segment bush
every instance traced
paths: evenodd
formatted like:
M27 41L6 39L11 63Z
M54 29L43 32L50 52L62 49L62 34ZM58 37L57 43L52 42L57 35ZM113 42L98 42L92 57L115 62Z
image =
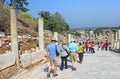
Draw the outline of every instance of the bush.
M23 12L19 14L22 16L20 17L22 17L26 19L34 19L31 15Z

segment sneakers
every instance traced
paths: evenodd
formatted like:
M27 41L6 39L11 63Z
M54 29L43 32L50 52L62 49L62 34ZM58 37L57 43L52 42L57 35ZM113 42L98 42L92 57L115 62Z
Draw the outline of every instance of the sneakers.
M72 67L72 70L75 71L77 69L74 67Z
M51 77L50 74L47 74L47 78L50 78Z
M58 76L58 74L54 74L54 77Z
M68 69L68 67L65 67L65 69Z
M50 78L51 77L50 74L47 74L47 78ZM53 77L59 76L58 75L58 74L54 74Z

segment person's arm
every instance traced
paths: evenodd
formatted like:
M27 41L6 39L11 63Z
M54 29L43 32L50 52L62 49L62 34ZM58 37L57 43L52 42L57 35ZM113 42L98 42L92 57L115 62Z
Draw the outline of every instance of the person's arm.
M69 51L69 47L68 49L67 45L65 45L65 48L68 53Z
M60 49L57 45L57 50L60 55Z
M48 62L49 60L49 51L46 51L46 58Z
M46 49L46 53L47 61L49 61L49 55L48 46Z

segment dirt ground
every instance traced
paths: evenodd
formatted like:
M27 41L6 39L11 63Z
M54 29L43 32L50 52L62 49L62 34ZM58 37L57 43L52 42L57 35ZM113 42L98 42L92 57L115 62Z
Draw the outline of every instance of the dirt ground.
M13 66L6 68L0 71L0 79L9 79L9 77L16 73L19 69L16 65L13 65Z

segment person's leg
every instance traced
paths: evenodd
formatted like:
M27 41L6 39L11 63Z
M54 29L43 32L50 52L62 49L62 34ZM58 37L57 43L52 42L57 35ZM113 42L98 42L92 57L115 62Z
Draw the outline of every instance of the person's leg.
M71 67L72 65L71 69L74 70L74 58L73 53L71 53L70 57L71 63Z
M81 53L80 56L80 62L82 65L83 59L83 53Z
M86 47L86 52L88 52L88 47Z
M79 59L79 64L80 62L80 52L78 55Z
M67 69L68 68L67 61L68 56L66 56L65 59L65 69Z
M77 59L77 55L78 54L74 53L73 58L74 58L73 65L73 70L76 70L76 65Z
M57 71L57 66L54 65L54 76L58 76Z
M95 49L93 47L93 51L95 54Z
M54 62L54 76L58 76L57 71L58 62L58 58L55 58L53 64Z
M48 77L50 77L50 74L53 63L53 61L54 60L50 59L50 64L48 68L47 78Z
M61 57L61 65L60 70L63 70L64 66L64 57Z
M49 65L48 70L48 74L50 74L50 72L52 67L53 66Z
M79 54L79 59L81 64L81 54Z

